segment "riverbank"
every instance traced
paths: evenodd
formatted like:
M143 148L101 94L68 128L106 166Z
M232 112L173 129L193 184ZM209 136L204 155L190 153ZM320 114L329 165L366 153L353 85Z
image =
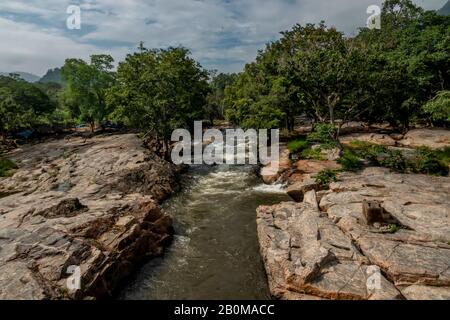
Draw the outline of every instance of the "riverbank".
M129 276L138 264L151 257L159 256L173 237L172 217L161 210L158 205L178 189L178 175L181 169L161 159L142 145L142 141L134 134L96 136L91 139L74 138L69 141L54 140L41 144L27 145L6 155L19 166L13 176L0 179L0 272L0 299L68 299L99 298L111 296L118 285ZM68 270L70 266L80 267L81 289L71 290L67 288Z
M316 176L320 171L338 169L339 165L333 160L298 160L281 169L276 179L282 179L289 184L287 191L295 202L284 202L274 206L261 206L257 211L258 236L272 295L276 298L290 300L331 299L383 300L402 299L450 299L450 178L426 175L393 173L387 168L369 167L359 171L338 173L335 181L328 182L326 186L317 184ZM422 130L410 132L403 137L368 133L348 135L341 140L346 144L355 140L384 145L409 153L408 147L427 146L434 149L450 146L450 132L446 130Z

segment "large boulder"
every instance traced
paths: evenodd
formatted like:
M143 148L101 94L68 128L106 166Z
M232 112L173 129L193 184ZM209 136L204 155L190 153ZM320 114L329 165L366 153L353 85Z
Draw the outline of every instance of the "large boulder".
M416 129L410 131L405 135L403 139L398 142L400 145L414 148L424 146L434 149L439 149L447 147L450 147L450 130L444 129Z
M314 190L318 188L318 184L316 182L314 178L313 178L309 175L304 175L302 180L295 183L291 185L287 188L287 194L294 200L298 202L302 202L306 193L312 190Z
M0 193L7 190L9 195L0 199L0 299L59 299L63 298L78 299L89 297L97 298L110 296L119 283L131 273L138 263L147 258L160 255L173 235L172 218L159 209L158 202L172 193L177 184L176 175L178 168L164 161L144 148L137 135L124 135L94 138L87 143L82 139L73 139L68 142L56 141L25 147L9 155L20 167L13 177L1 179ZM80 269L81 289L66 286L72 266Z
M285 144L281 144L280 147L280 156L278 161L274 161L267 165L261 168L260 174L265 184L273 184L277 182L282 176L286 171L290 170L291 167L290 152Z

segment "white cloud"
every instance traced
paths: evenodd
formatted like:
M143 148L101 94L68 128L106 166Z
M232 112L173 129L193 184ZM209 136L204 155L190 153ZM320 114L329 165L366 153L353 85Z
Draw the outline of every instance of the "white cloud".
M323 20L347 33L355 33L358 27L363 26L367 18L366 9L371 4L381 4L383 0L186 0L80 0L82 11L82 30L78 33L65 31L66 7L78 1L44 0L35 1L15 0L2 0L0 4L0 17L2 12L7 14L0 18L0 37L2 44L0 51L0 71L29 71L42 74L49 68L61 65L66 57L77 57L86 58L90 53L109 52L117 59L122 59L140 40L145 41L147 47L162 47L183 45L191 49L195 57L208 68L218 68L223 71L239 71L245 63L255 58L258 49L264 47L264 43L276 39L281 31L287 30L295 23L319 22ZM416 3L423 5L428 9L437 9L444 5L447 0L415 0Z

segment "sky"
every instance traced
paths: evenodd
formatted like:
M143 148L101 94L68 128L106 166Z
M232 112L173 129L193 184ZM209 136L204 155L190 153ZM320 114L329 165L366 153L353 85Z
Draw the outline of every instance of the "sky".
M245 64L254 60L259 50L264 48L266 43L280 38L279 32L290 29L294 24L317 23L324 19L329 26L333 26L349 35L354 35L360 27L364 26L369 16L366 11L369 5L382 5L382 0L0 0L0 71L7 72L20 71L29 72L41 76L50 68L63 66L65 58L78 58L87 59L92 54L109 53L118 61L123 60L128 53L132 53L142 40L147 48L163 48L182 45L190 49L194 58L198 60L203 67L209 70L215 69L221 72L240 72ZM69 5L78 5L81 9L81 28L77 30L69 30L65 24L69 16L67 9ZM415 0L414 2L428 9L440 9L448 0Z

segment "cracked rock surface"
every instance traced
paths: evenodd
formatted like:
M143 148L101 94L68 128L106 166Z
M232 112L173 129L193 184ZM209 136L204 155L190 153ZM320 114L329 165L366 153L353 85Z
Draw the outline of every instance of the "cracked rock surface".
M81 299L89 297L99 298L111 295L114 289L143 259L161 254L164 247L171 239L173 232L171 217L160 210L157 204L172 193L177 184L176 179L178 168L162 160L142 146L141 140L134 134L97 137L90 140L76 139L69 141L56 140L41 144L26 146L7 155L20 166L13 177L0 179L0 299ZM81 278L81 289L77 290L67 286L69 266L80 266Z
M320 192L320 197L316 197L314 190L307 192L302 203L289 202L269 207L258 208L258 236L272 294L280 299L450 299L450 178L413 175L396 174L382 168L368 168L360 173L347 173L340 175L338 182L330 184L330 191ZM386 224L367 225L362 209L363 200L379 201L385 212ZM394 225L398 227L393 231L386 227Z

